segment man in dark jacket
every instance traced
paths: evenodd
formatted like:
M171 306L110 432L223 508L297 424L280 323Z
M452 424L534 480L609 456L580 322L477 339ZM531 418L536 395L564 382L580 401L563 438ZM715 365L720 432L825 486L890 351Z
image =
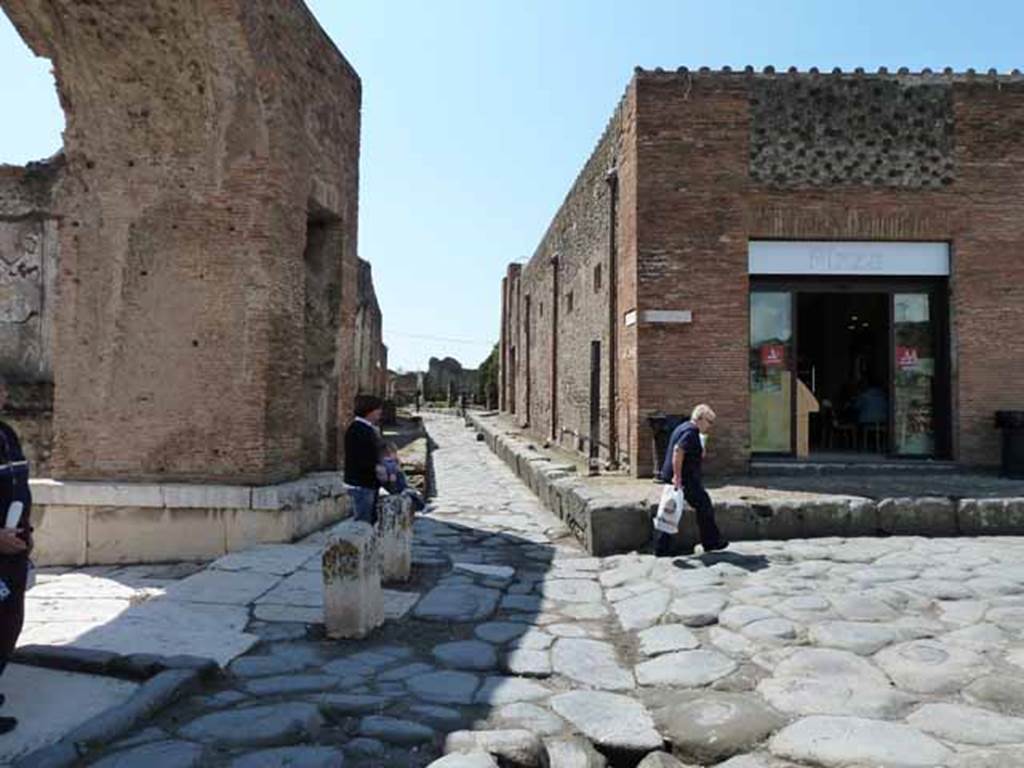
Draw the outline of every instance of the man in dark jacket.
M28 483L29 469L16 434L8 424L0 421L0 675L6 666L13 652L24 621L24 601L28 571L28 557L32 547L30 520L31 496ZM16 728L17 720L12 717L0 717L0 735ZM0 377L0 410L7 401L7 383ZM4 701L0 694L0 707Z
M695 509L700 538L705 553L726 548L729 543L722 537L715 521L712 502L702 482L702 462L704 455L704 443L716 417L712 409L706 403L694 407L690 420L679 425L671 434L659 478L662 483L670 484L676 490L682 489L686 503ZM655 542L655 555L669 554L671 539L669 534L657 530Z
M353 503L353 519L363 521L375 525L377 521L377 499L382 480L382 442L378 427L382 415L383 403L380 398L370 395L358 395L355 402L355 417L345 434L345 460L344 479L349 488L349 493Z

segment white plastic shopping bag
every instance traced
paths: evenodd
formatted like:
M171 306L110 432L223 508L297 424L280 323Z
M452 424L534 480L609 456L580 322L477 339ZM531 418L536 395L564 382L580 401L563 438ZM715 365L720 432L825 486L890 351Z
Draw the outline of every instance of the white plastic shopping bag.
M665 485L654 522L655 530L671 534L678 534L678 528L685 506L684 496L682 490L677 490L671 485Z

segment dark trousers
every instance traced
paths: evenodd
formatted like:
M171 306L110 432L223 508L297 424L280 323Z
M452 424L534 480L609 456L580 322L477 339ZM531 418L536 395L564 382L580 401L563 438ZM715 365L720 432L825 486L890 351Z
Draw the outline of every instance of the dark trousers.
M0 578L5 586L0 592L8 592L0 602L0 675L3 672L14 650L24 622L24 604L27 573L27 561L20 559L10 563L0 563Z
M683 488L685 501L695 510L698 529L701 542L705 548L717 546L722 538L714 517L713 506L710 497L700 480L693 480L685 483Z

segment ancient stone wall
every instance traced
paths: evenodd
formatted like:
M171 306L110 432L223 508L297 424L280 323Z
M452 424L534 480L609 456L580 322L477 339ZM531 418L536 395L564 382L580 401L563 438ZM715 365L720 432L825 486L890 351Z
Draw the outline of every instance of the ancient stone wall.
M428 362L428 370L423 378L424 395L426 399L435 401L446 400L450 394L457 398L464 394L470 402L476 397L479 387L479 375L477 369L465 369L458 360L448 357L441 359L431 357Z
M634 304L628 293L629 279L622 275L631 271L627 250L621 247L623 211L630 206L627 196L624 207L622 190L630 191L630 147L627 137L629 99L624 99L528 264L510 270L505 280L503 321L504 410L515 413L519 423L530 428L531 432L571 449L589 452L591 439L591 361L593 345L597 344L598 405L599 413L598 455L605 460L627 461L626 442L616 441L615 455L611 455L611 391L622 393L622 333L616 335L617 351L611 348L612 315ZM629 419L628 402L616 396L616 434L626 434ZM612 263L612 236L617 244L616 263ZM613 308L610 293L617 290L617 306Z
M54 474L65 477L269 483L296 477L311 464L338 466L340 447L336 432L348 421L355 386L353 350L357 276L356 237L361 86L357 76L300 0L231 0L215 3L37 0L0 0L1 6L34 52L51 60L66 117L64 177L53 204L60 217L54 372ZM312 369L331 369L316 379L320 397L315 413L306 411ZM329 333L311 333L307 325L328 317ZM325 291L307 303L308 289ZM317 283L312 274L328 274L327 283Z
M359 266L358 293L355 328L355 347L356 385L357 392L385 397L386 392L386 379L387 369L386 348L383 343L382 315L374 289L371 264L360 259Z
M53 203L55 187L59 182L63 161L59 156L48 162L31 164L27 167L0 166L0 371L8 382L8 401L1 418L15 426L35 473L47 473L52 446L54 299L59 263L57 224Z

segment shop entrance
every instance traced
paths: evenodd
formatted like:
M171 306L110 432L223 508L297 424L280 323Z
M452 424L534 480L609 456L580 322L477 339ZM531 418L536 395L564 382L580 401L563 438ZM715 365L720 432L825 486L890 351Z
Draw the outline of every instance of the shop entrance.
M763 277L752 283L750 302L751 452L824 461L870 461L885 457L946 458L949 454L949 375L945 280L825 280Z

